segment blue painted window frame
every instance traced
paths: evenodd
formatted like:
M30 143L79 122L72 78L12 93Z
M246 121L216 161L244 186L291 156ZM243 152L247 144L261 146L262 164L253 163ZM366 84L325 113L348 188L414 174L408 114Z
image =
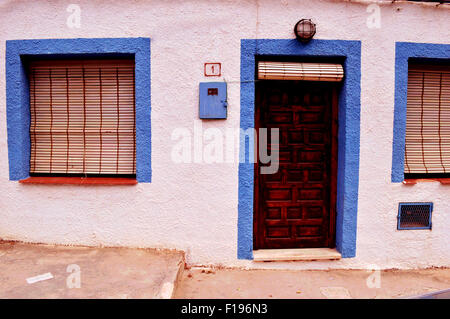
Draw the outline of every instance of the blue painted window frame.
M406 124L407 98L408 68L408 60L412 58L427 59L450 59L450 44L415 43L411 42L396 42L395 53L395 97L394 112L393 135L392 165L391 180L394 183L400 183L404 181L404 166L405 146Z
M29 86L27 75L23 62L24 57L58 57L81 58L89 56L98 57L116 55L133 55L135 59L135 86L136 98L135 102L136 114L136 178L138 182L151 182L151 121L150 66L150 38L77 38L75 39L6 40L6 92L9 176L10 180L19 180L29 177L30 143L29 127L30 121Z
M345 75L339 96L338 163L336 217L336 248L344 258L355 257L356 251L357 214L359 173L360 132L361 56L361 42L348 40L313 40L306 44L302 44L295 40L279 39L241 39L241 64L240 127L244 130L254 127L255 89L255 56L270 55L296 56L339 57L345 58L344 67ZM237 255L239 259L253 259L253 217L254 163L239 163L238 218L238 240ZM240 158L248 158L249 148L240 148Z

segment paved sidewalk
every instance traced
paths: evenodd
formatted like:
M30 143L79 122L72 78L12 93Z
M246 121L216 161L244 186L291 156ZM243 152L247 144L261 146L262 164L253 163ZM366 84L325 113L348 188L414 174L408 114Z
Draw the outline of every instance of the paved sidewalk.
M179 273L184 269L184 253L170 250L115 248L97 248L26 244L14 242L0 242L0 298L170 298ZM32 281L40 278L32 278L46 273L51 273L52 278L28 284L27 279ZM76 288L78 281L81 288Z
M63 246L27 244L15 242L0 242L0 298L192 298L397 298L413 296L450 288L450 269L436 269L401 271L397 270L382 271L378 274L362 270L297 271L287 270L255 270L198 268L184 269L184 254L180 251L148 249L71 247ZM50 273L48 277L38 277ZM78 281L81 288L76 288Z
M250 270L228 269L208 269L194 268L189 270L185 270L179 283L174 298L310 298L399 298L419 295L450 288L450 269L402 270L393 270L383 271L378 274L362 270L339 270L299 271L277 270Z

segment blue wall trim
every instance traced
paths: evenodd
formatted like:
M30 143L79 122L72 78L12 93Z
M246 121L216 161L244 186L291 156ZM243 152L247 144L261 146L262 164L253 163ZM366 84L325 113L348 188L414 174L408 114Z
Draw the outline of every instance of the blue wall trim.
M395 99L394 112L393 135L392 168L391 181L398 184L404 180L404 167L405 145L406 123L407 95L408 69L408 59L412 58L435 59L450 59L450 44L411 43L409 42L397 42L395 54Z
M360 134L360 98L361 58L361 41L329 40L313 40L307 44L300 44L297 40L269 39L242 39L241 44L241 85L240 128L245 129L254 127L255 65L255 55L275 55L296 56L339 57L345 58L344 66L345 76L339 99L338 164L337 195L336 247L344 258L354 257L356 252L357 203L358 197ZM238 259L253 259L253 212L254 168L252 163L239 163L238 218ZM244 158L248 158L248 147L239 151L246 153ZM242 159L244 154L240 154Z
M9 172L10 180L20 180L29 176L30 143L29 129L30 121L29 92L27 76L23 63L25 57L35 57L65 56L70 57L97 56L129 54L134 55L135 59L136 125L136 173L138 182L151 182L151 105L150 100L151 96L150 89L150 38L80 38L76 39L51 39L29 40L6 40L6 90L8 147L9 161Z

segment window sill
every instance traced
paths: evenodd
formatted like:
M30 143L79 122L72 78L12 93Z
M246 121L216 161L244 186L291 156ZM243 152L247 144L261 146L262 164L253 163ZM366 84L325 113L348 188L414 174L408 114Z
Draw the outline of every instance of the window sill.
M133 185L137 184L137 180L134 178L123 178L89 177L37 177L33 176L19 181L20 183L25 184L54 184L77 185Z
M442 184L443 185L450 185L450 178L429 178L427 179L405 179L402 183L405 185L414 185L421 182L438 182Z

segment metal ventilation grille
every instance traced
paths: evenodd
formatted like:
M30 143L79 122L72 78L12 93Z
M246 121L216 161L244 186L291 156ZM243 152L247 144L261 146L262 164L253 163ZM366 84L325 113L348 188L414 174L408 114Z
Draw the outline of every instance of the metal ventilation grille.
M401 230L408 229L431 229L431 216L433 204L431 203L400 203L399 206L398 221L398 225L397 229Z

